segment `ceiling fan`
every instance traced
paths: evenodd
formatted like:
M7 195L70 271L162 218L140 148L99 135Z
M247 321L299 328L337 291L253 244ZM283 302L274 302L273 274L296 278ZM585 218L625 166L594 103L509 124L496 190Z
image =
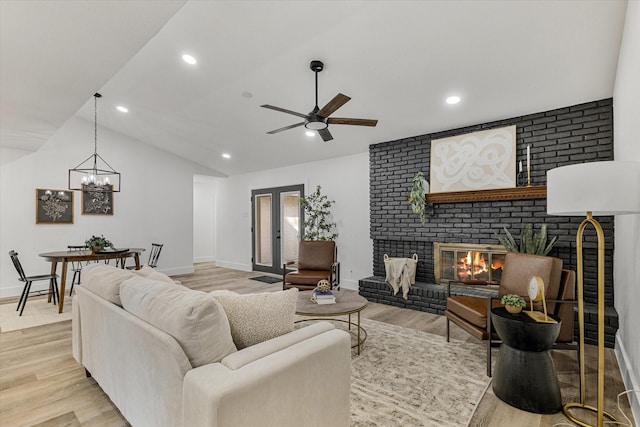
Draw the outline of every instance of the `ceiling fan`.
M329 141L334 139L328 129L328 124L367 126L375 127L378 120L368 119L346 118L340 118L328 117L333 113L351 99L351 98L341 93L339 93L321 109L318 106L318 73L323 70L324 64L318 60L313 60L310 64L310 68L315 74L315 107L310 113L304 114L266 104L260 106L262 107L294 115L305 119L304 121L267 132L269 134L273 134L304 125L308 129L317 131L324 141Z

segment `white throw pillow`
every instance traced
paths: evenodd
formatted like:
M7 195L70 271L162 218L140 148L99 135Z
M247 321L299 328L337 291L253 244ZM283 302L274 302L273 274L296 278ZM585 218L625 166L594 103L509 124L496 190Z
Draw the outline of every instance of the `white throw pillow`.
M120 285L125 281L136 276L130 271L117 268L113 266L100 263L90 265L83 269L82 276L82 286L103 298L119 306L122 306L120 295Z
M227 315L230 324L233 341L239 350L293 331L298 291L297 287L284 291L259 293L242 295L226 290L213 291L209 294L219 301Z
M143 277L153 280L165 282L171 284L175 284L176 282L167 275L158 271L147 265L145 265L139 270L131 270L136 274Z
M137 276L121 284L121 298L124 309L170 335L178 341L194 368L219 361L237 350L233 342L227 317L221 305L212 297L204 292L192 290L180 285L155 281Z

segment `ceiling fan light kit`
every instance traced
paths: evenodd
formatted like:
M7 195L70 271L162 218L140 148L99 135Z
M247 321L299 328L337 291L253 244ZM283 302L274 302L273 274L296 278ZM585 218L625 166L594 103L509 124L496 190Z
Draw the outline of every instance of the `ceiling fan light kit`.
M328 117L352 98L340 93L339 93L321 109L318 106L318 73L323 70L324 64L318 60L313 60L310 64L310 68L315 74L315 106L311 112L307 114L300 113L266 104L260 106L262 107L278 111L297 116L304 119L304 121L267 132L267 134L273 134L298 127L303 126L307 129L317 131L325 142L334 139L328 129L329 124L366 126L375 127L378 120L373 119L339 118Z

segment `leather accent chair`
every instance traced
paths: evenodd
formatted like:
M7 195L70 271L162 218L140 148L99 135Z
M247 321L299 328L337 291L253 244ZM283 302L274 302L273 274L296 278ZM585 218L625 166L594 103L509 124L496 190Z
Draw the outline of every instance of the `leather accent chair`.
M487 341L487 375L491 377L491 348L500 345L501 341L491 326L490 309L501 306L500 298L507 294L515 294L523 296L528 301L528 285L531 277L535 275L541 277L545 284L545 295L548 313L555 315L562 320L561 330L553 349L564 349L579 350L577 344L573 340L576 277L574 270L562 270L562 260L552 257L509 252L506 256L497 297L488 298L484 297L451 295L450 283L448 287L447 307L445 313L447 320L447 342L450 336L450 321L459 326L477 339Z
M332 289L339 289L339 262L337 262L337 248L334 241L303 241L299 242L298 263L283 264L283 290L296 287L302 291L307 290L313 290L319 281L324 279L330 281ZM298 269L294 272L292 269Z

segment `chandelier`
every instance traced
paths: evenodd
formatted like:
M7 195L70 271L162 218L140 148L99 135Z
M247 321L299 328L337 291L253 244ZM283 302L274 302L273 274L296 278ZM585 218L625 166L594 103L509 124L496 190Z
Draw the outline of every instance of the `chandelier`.
M116 172L97 152L97 99L101 97L100 93L94 93L94 153L74 168L69 170L68 181L68 190L92 192L120 192L120 173Z

